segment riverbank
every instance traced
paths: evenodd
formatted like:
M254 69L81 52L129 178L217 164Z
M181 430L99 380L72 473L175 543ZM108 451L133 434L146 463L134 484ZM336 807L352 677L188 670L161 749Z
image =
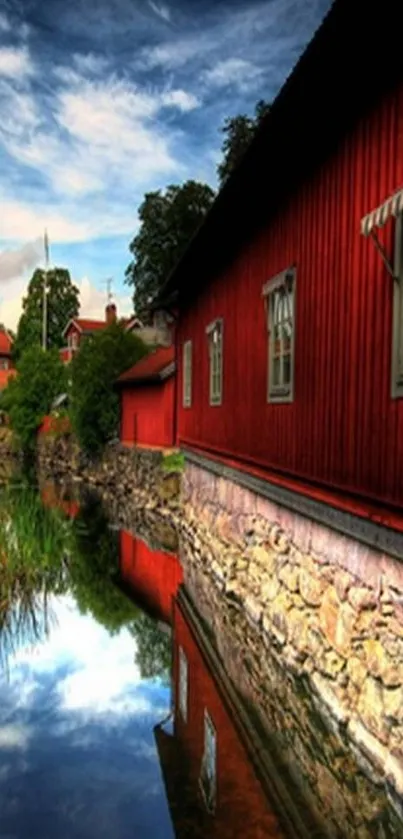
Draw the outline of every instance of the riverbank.
M226 488L220 478L205 487L196 468L187 466L184 475L164 470L164 457L161 452L127 449L118 445L108 447L101 461L95 464L85 460L70 438L40 440L38 458L41 469L55 477L86 483L98 489L112 510L113 518L124 528L139 519L140 511L146 511L152 520L177 531L179 556L184 568L195 564L206 573L219 593L231 607L239 611L267 647L273 660L292 678L303 679L322 720L348 740L362 770L376 784L383 788L403 818L400 798L403 794L403 664L402 565L392 558L371 556L354 566L352 552L365 551L358 543L343 541L338 563L318 538L319 527L312 524L310 540L303 544L301 536L309 521L285 516L285 511L262 499L259 503L245 490L231 490L232 506L237 508L237 515L231 517L226 508Z

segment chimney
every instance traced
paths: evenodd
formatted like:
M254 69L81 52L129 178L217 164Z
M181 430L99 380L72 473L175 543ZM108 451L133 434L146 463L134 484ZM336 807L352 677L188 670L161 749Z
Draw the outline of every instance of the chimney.
M113 303L108 303L105 310L105 317L106 323L108 326L113 323L116 322L117 316L117 312L116 305Z

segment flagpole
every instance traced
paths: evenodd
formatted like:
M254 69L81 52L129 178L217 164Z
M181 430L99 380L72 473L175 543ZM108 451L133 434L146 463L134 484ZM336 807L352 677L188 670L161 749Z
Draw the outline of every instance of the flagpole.
M45 352L47 348L47 283L49 260L49 246L47 229L45 229L44 238L45 262L45 268L43 286L43 313L42 336L42 347Z

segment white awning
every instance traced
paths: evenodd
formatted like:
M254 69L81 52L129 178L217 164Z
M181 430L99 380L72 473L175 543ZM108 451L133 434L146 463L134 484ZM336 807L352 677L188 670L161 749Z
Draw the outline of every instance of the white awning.
M385 202L361 219L361 233L366 236L368 236L374 227L382 227L391 216L396 217L399 213L403 212L403 189L400 189L386 200Z

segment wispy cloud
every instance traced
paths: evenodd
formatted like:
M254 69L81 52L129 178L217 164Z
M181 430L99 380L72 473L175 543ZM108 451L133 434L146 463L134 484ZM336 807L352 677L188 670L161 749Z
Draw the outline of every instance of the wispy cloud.
M28 50L24 47L6 47L0 47L0 76L13 78L13 79L25 77L32 72L32 65Z
M0 32L1 32L5 33L10 31L11 27L10 23L8 19L4 13L0 11Z
M18 725L8 725L0 726L0 749L25 749L28 745L30 734L29 729L23 723Z
M218 62L214 67L205 71L203 75L203 79L207 84L217 88L222 88L230 86L237 86L240 90L247 91L257 85L260 81L263 71L263 67L258 67L251 62L243 59L229 58Z
M164 4L154 2L153 0L148 0L150 7L158 17L162 18L165 22L170 22L171 18L171 12L168 6Z
M184 113L188 112L200 107L201 103L199 99L194 94L181 89L173 89L161 95L161 105L168 107L175 107Z
M16 249L10 249L0 252L0 283L16 278L25 271L30 269L38 263L40 252L41 241L39 239L25 244L21 247Z

